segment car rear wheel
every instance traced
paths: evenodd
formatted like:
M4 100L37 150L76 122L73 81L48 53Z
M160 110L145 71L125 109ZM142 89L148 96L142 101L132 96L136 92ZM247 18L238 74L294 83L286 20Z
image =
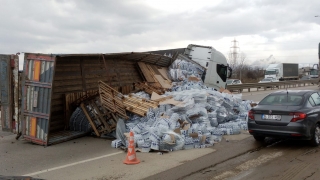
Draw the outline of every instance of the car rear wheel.
M314 146L318 146L320 143L320 128L319 124L315 124L317 125L315 126L312 139L310 141L311 145Z
M264 142L265 138L264 136L254 135L253 136L255 140L260 142Z

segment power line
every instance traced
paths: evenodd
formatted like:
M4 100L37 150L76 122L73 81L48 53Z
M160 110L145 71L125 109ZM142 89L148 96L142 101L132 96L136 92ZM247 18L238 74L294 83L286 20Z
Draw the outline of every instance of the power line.
M245 45L249 44L250 45L255 44L253 45L257 45L272 44L290 44L304 42L313 42L317 44L319 42L317 41L296 41L292 42L269 42L259 43L249 42L243 43Z
M305 57L318 56L316 55L299 55L295 56L273 56L276 57ZM246 56L247 58L252 57L250 58L255 57L262 57L260 56L252 56L248 55Z
M230 47L229 59L234 61L233 62L233 63L237 63L239 55L240 48L238 47L238 43L235 38L232 42L231 40L232 46L233 47Z
M250 50L243 49L242 48L243 52L248 52L252 51L256 52L269 51L282 51L277 49L271 50L261 50L263 49L259 50L261 49L255 50L256 49ZM299 49L302 50L317 50L313 48L308 48L310 49ZM298 51L296 50L281 50L284 51Z

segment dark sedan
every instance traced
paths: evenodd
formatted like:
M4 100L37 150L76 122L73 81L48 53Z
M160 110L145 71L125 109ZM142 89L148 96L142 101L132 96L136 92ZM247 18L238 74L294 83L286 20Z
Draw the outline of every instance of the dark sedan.
M264 141L265 137L281 137L304 140L309 140L313 146L318 146L320 138L320 96L318 91L306 90L285 90L279 91L270 94L260 101L258 105L249 111L248 126L249 133L258 141Z

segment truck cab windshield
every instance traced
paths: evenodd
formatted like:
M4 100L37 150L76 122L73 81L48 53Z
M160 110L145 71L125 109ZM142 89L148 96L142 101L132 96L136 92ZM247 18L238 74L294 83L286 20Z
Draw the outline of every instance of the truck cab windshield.
M311 70L310 73L310 75L318 75L318 70Z
M265 75L273 75L278 73L275 71L276 70L271 71L269 70L265 72Z

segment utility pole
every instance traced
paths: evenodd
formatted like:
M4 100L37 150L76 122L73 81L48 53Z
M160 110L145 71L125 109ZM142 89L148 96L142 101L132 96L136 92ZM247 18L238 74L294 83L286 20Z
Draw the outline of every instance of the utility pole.
M238 45L238 42L235 38L232 42L231 40L231 44L232 46L230 48L229 59L232 60L233 63L236 64L237 64L238 56L239 58L239 53L240 49Z
M239 45L238 46L238 42L235 38L232 42L231 40L231 45L230 50L229 57L231 64L234 67L232 68L236 68L238 69L238 66L237 68L240 53L239 54L240 50ZM239 73L240 73L240 80L241 78L241 72L242 66Z

